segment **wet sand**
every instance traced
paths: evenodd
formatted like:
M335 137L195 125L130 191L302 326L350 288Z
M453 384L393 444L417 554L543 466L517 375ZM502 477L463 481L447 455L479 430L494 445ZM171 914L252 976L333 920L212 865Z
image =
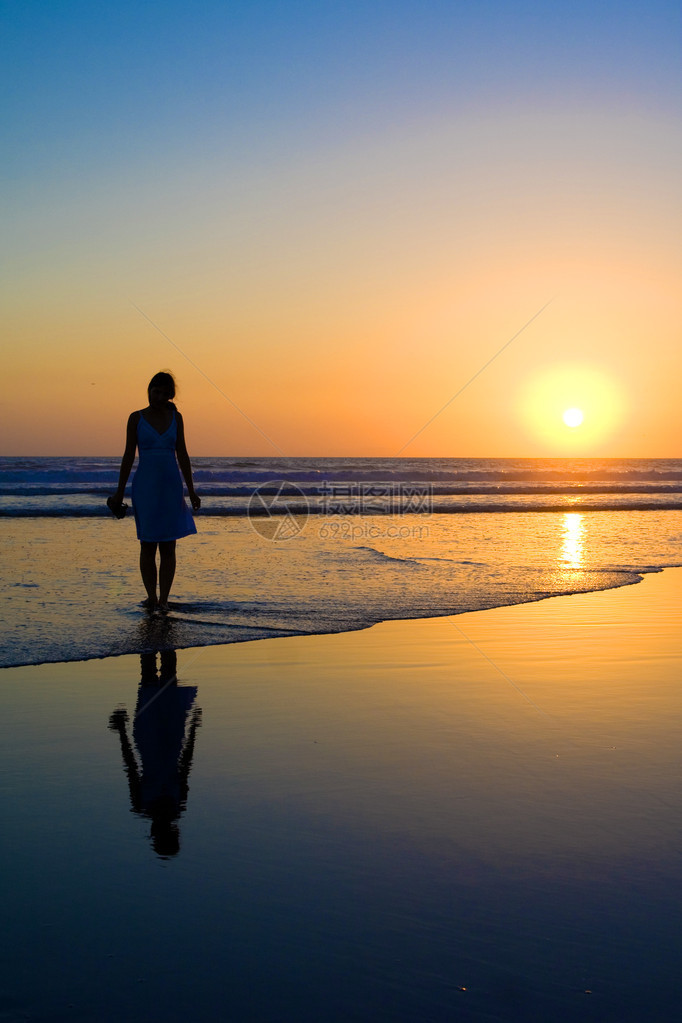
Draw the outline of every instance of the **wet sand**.
M682 570L667 570L634 586L447 618L382 624L363 632L271 640L177 652L177 686L153 678L138 656L2 670L2 876L6 887L1 1019L317 1021L667 1021L676 1018L682 989L678 969L682 948L681 644ZM160 825L152 810L160 790L176 807Z

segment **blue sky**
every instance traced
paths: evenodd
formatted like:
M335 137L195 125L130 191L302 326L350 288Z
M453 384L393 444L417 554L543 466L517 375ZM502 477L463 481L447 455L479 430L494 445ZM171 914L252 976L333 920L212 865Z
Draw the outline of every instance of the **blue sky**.
M551 452L558 438L524 432L516 411L526 383L550 356L587 360L622 393L621 407L643 379L651 393L664 393L678 366L682 158L680 8L674 3L401 2L37 3L1 3L3 195L2 309L12 350L5 374L9 397L1 413L11 451L23 441L17 395L39 383L52 424L30 438L33 452L78 451L70 417L74 401L81 401L101 453L119 446L115 427L95 426L106 379L117 384L105 407L136 401L134 383L168 362L168 346L130 306L132 299L222 385L272 433L287 434L287 450L305 454L314 435L323 454L388 452L454 390L492 352L554 294L562 295L505 364L488 372L461 407L470 429L453 420L414 454L517 455ZM673 395L609 438L609 454L653 454L677 432ZM215 408L199 438L204 453L259 452L243 423L230 420L213 446L221 411ZM186 368L185 400L203 416L205 381ZM52 394L55 373L101 391ZM297 394L296 411L281 395Z
M680 7L672 3L374 2L128 3L29 3L3 3L4 137L10 172L33 179L49 174L96 174L98 164L142 163L195 146L199 156L234 147L243 160L254 149L294 145L371 130L373 125L511 101L621 104L673 112L680 99Z

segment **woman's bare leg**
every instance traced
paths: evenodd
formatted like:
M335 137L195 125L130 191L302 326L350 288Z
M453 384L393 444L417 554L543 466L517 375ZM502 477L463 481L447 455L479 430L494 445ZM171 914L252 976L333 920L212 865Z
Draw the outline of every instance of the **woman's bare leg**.
M176 567L176 540L159 543L160 562L159 571L159 606L163 608L167 607L168 598L173 581Z
M141 541L140 550L140 571L142 579L147 595L147 606L152 609L156 606L157 600L156 594L157 578L156 553L157 543Z

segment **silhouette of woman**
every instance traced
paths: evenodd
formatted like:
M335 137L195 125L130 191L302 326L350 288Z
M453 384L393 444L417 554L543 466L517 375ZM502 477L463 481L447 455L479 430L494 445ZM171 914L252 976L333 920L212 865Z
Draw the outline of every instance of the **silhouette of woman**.
M126 514L123 500L126 484L138 449L139 460L132 484L132 498L138 538L140 542L140 572L147 595L145 606L150 610L167 611L169 595L175 572L176 562L175 548L177 539L197 532L194 521L184 499L179 467L184 478L192 508L197 511L202 504L193 487L191 464L186 448L183 418L171 400L175 397L175 381L170 373L160 372L153 377L148 386L148 408L131 413L127 424L126 445L121 464L117 491L106 502L117 518ZM159 590L157 599L157 576L156 553L158 545L160 561L158 575Z
M128 714L124 708L115 709L109 720L109 728L119 734L124 768L127 776L132 809L136 814L151 820L151 841L156 854L165 858L176 855L180 848L179 820L185 808L189 789L188 780L191 767L197 729L201 723L201 710L194 706L197 687L177 685L176 656L174 649L160 652L161 668L157 673L157 652L140 654L141 678L131 740L127 732Z

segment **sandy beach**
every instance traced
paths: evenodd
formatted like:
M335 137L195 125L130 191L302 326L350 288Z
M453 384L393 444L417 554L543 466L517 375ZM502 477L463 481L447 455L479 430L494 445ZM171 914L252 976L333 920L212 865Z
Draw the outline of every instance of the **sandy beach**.
M133 722L142 669L138 655L2 670L2 865L6 891L2 1020L141 1020L356 1021L671 1021L679 1012L682 907L679 684L682 571L672 569L619 589L437 619L379 624L363 632L282 639L178 651L175 709L161 697ZM184 758L173 849L153 838L143 790L182 750ZM122 730L144 771L133 785Z

